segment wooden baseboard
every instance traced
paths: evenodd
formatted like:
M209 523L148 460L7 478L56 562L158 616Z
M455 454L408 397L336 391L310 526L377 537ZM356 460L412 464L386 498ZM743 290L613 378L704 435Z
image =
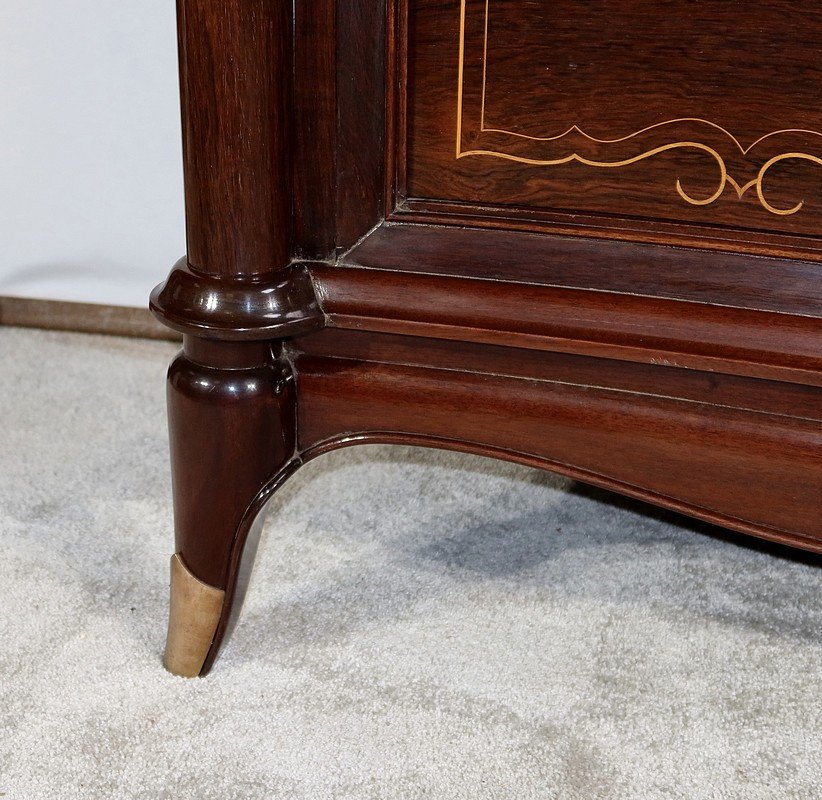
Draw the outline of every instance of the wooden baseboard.
M148 309L77 302L23 298L0 296L0 325L41 328L55 330L178 341L182 338L180 334L165 327L154 317Z

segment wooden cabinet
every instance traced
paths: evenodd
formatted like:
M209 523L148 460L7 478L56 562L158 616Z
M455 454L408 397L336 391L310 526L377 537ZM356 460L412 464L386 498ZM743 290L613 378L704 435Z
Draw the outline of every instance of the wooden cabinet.
M557 471L747 533L813 550L822 551L822 223L822 10L791 0L765 2L581 0L368 0L296 2L293 20L282 3L179 0L188 253L151 297L158 317L185 334L185 348L168 373L177 537L168 664L185 675L209 669L226 625L244 538L263 503L302 463L331 449L363 442L399 442L477 452Z

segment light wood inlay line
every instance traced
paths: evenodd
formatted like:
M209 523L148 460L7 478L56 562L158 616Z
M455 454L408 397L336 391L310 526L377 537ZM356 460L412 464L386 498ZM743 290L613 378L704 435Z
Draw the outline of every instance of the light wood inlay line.
M574 151L562 157L551 159L531 158L488 148L462 149L463 127L463 96L467 0L461 0L457 105L456 159L473 156L488 156L536 166L554 166L575 162L598 168L618 168L642 161L664 152L680 149L694 149L705 152L715 160L720 169L720 182L714 193L703 199L694 198L685 191L677 177L676 190L680 197L690 205L703 206L712 204L722 196L729 184L741 200L749 190L754 189L761 206L775 216L792 216L804 207L804 199L789 208L780 209L765 198L764 180L768 172L774 165L787 160L804 160L822 167L822 157L799 151L786 152L771 158L761 166L755 178L743 184L730 175L724 158L716 149L706 144L694 141L677 141L653 148L633 157L614 161L590 159ZM765 134L746 146L726 128L709 120L696 117L679 117L652 124L627 135L613 138L598 138L589 134L576 124L558 135L539 137L494 127L486 127L487 67L489 33L490 0L485 0L484 20L481 101L479 133L501 134L537 142L559 141L575 134L597 144L615 144L637 138L653 130L685 123L704 125L720 132L731 140L743 155L748 155L757 145L779 135L798 134L822 138L822 132L800 128L785 128Z

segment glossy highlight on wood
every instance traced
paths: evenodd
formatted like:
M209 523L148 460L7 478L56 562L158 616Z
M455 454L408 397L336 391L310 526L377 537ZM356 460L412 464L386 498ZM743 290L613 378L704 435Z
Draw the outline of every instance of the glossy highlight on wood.
M196 333L200 336L230 340L260 340L298 335L322 327L323 314L317 301L313 284L306 268L298 265L274 272L269 279L247 282L221 280L195 272L182 258L172 270L167 280L153 291L150 300L150 308L168 326L183 333Z
M184 334L184 349L168 370L168 397L178 585L205 586L222 597L196 647L169 646L195 653L178 672L206 674L218 655L231 612L248 531L274 493L307 461L339 447L378 442L448 448L544 468L747 534L822 553L822 203L809 172L817 167L822 12L792 0L777 0L750 17L744 4L666 0L642 10L649 24L636 31L637 3L608 0L597 16L571 0L373 0L296 2L292 15L283 4L178 0L188 252L151 296L151 308L161 321ZM197 604L173 602L171 633L196 626Z

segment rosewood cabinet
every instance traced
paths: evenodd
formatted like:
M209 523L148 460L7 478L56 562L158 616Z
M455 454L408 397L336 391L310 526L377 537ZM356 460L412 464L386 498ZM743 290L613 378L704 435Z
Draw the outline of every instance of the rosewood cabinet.
M266 501L301 464L334 448L365 442L407 443L475 452L549 469L749 534L822 552L822 6L796 0L658 0L345 0L178 0L188 252L151 296L158 318L184 334L184 350L170 366L168 388L176 531L167 667L183 675L203 674L216 656L230 611L241 553L250 525Z

